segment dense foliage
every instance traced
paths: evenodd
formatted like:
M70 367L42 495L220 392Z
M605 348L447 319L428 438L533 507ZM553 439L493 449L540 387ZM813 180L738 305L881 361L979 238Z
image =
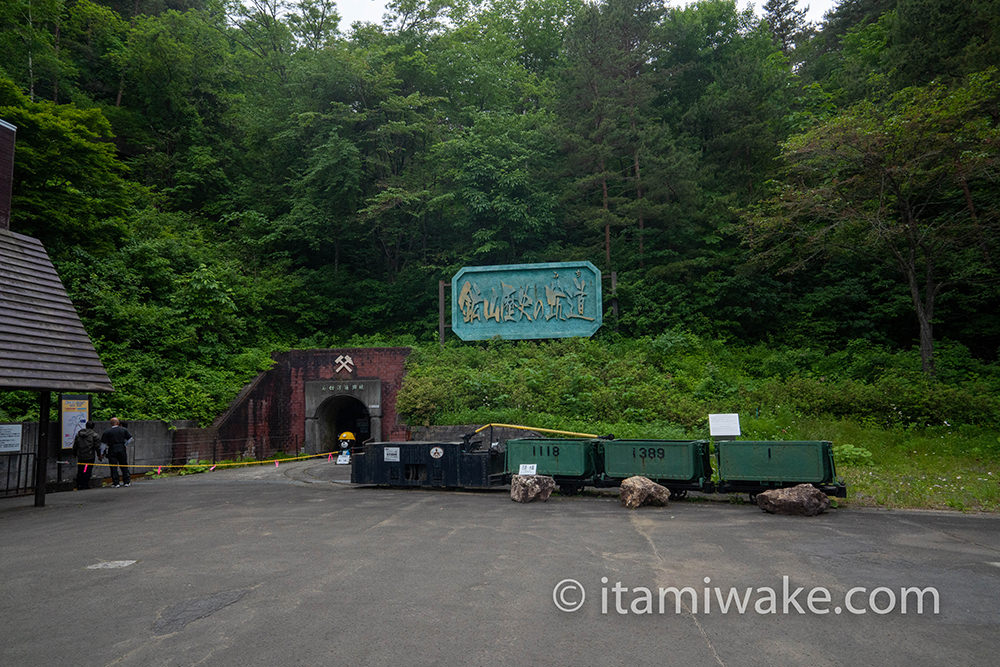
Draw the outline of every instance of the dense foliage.
M918 427L961 424L990 426L1000 421L1000 368L974 360L964 347L952 344L941 347L942 368L954 369L947 378L930 379L922 372L918 353L894 351L857 339L838 352L827 353L811 348L774 348L759 344L749 348L672 329L654 338L602 341L575 339L542 343L523 342L419 347L410 359L408 380L399 394L398 409L414 423L528 422L537 426L572 423L632 424L649 431L671 423L690 433L705 432L709 413L737 413L750 417L789 415L823 418L849 418L879 427Z
M795 1L767 0L762 18L728 0L702 0L680 8L649 0L392 0L383 24L341 25L333 0L7 0L0 4L0 117L18 126L12 228L45 242L119 391L97 404L131 417L211 419L278 348L333 345L373 334L432 341L436 335L437 283L465 265L588 259L617 278L618 319L607 318L599 342L517 346L526 383L509 383L508 371L485 371L458 399L438 396L447 383L411 381L408 413L420 420L502 399L507 409L594 411L633 410L635 420L662 419L689 426L713 406L787 405L806 413L852 413L881 422L984 421L996 417L994 365L1000 340L997 269L1000 168L1000 1L842 0L818 26L806 25ZM563 344L582 357L537 395L528 382ZM677 369L666 350L692 340L714 360ZM0 396L0 416L17 419L31 411L30 396ZM731 368L724 353L734 344L769 371ZM870 364L879 354L892 363L867 375L836 367ZM637 379L641 358L657 373Z

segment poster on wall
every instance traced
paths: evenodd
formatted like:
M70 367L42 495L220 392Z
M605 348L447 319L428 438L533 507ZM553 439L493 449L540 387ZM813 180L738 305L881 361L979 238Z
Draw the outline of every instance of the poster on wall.
M0 452L19 452L21 448L22 428L22 424L0 424Z
M77 432L85 427L85 423L89 420L90 404L90 395L60 395L61 450L71 450Z

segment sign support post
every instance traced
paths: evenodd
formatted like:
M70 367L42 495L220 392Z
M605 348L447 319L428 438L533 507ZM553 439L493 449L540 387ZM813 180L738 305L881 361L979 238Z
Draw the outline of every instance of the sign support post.
M39 427L36 454L35 496L34 507L45 507L45 495L47 480L47 469L49 438L49 425L51 402L51 395L49 391L41 391L39 405Z
M444 346L445 338L446 319L445 296L445 291L447 283L443 280L439 280L439 344Z

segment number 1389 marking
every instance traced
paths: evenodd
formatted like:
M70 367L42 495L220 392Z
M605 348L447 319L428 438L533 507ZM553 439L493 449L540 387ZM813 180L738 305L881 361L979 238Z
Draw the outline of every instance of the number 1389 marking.
M641 447L639 448L633 448L633 458L651 459L656 458L661 459L665 458L665 448Z

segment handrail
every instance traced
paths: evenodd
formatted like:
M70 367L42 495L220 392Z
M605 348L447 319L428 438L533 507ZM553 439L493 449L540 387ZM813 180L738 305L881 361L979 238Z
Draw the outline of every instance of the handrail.
M491 423L483 426L473 432L473 435L477 434L490 427L499 427L542 432L581 437L594 438L601 437L595 434L581 433L566 431L517 425L496 423Z

